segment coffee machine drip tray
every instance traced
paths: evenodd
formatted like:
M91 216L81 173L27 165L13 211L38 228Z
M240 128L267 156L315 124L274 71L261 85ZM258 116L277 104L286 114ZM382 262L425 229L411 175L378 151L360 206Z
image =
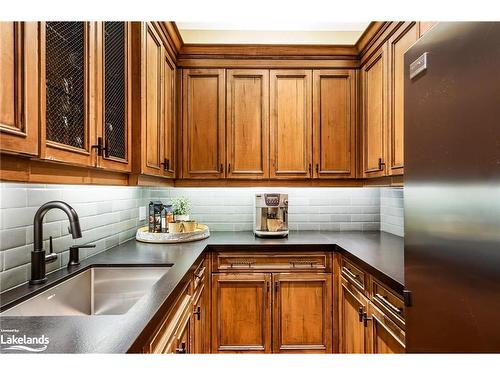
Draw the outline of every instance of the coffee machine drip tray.
M289 233L289 231L288 230L272 232L270 231L265 231L255 230L255 234L257 237L268 238L280 238L287 237Z

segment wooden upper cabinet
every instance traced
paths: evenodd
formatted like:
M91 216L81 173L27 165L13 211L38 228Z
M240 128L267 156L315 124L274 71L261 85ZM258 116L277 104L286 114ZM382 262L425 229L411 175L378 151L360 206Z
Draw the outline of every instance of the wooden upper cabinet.
M388 41L389 54L390 58L389 63L389 101L390 105L389 109L388 154L388 174L393 175L404 174L404 54L409 47L419 39L417 22L405 22L398 30Z
M97 77L96 92L97 139L103 146L102 156L98 160L98 165L103 168L129 172L131 168L131 102L132 98L130 81L131 75L131 45L130 40L131 32L130 23L124 22L98 22L97 27L97 43L96 66Z
M160 176L163 174L162 153L163 142L162 141L163 133L162 110L163 105L162 98L162 71L164 52L164 48L159 34L151 23L146 23L143 43L144 53L144 92L143 96L145 101L143 110L144 122L141 148L144 155L142 166L142 172L148 174Z
M343 277L341 277L340 294L339 299L339 349L341 353L350 354L364 354L369 352L369 340L363 321L360 317L363 312L368 313L368 302L367 298Z
M363 146L363 167L364 177L376 177L385 175L386 171L386 162L387 102L387 67L386 46L384 45L366 62L362 68L362 103L363 101L362 116Z
M312 70L270 70L270 160L271 164L270 171L270 178L312 178L312 115L311 111L312 97Z
M268 178L269 174L269 70L227 70L227 77L227 165L226 169L228 178Z
M348 178L355 177L356 167L356 72L352 70L314 70L313 75L313 127L314 140L313 144L314 160L314 178Z
M132 75L133 97L137 99L132 102L133 126L133 169L134 175L146 175L171 178L175 177L175 167L176 161L175 154L176 134L175 130L176 118L176 68L166 49L157 24L150 22L133 22L131 26L132 32Z
M331 353L332 349L332 283L330 274L273 274L274 285L273 316L273 353L283 352L298 353L304 352Z
M224 169L225 161L225 71L221 69L188 69L183 71L183 152L182 165L184 178L222 178L226 175Z
M212 352L244 352L271 353L271 296L270 292L271 274L267 273L254 273L252 274L216 274L212 276Z
M163 130L163 175L170 177L175 177L176 165L176 80L176 68L174 63L171 59L165 48L163 51L163 75L162 79L163 83L163 98L162 102L163 106L162 114Z
M40 78L41 86L40 90L41 154L42 158L86 166L95 165L96 157L92 147L96 141L94 106L95 82L95 22L42 22L40 26Z
M0 75L1 79L0 90L0 151L30 155L38 155L38 131L38 39L37 22L0 22Z

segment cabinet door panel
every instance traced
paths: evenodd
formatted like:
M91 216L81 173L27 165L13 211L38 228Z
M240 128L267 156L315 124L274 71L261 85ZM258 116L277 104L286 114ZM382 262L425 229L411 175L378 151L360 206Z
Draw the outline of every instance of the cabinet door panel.
M271 121L270 130L271 178L308 178L312 177L312 156L311 152L312 138L311 99L312 95L311 74L310 70L287 71L283 70L272 70L270 74L270 100Z
M269 144L268 140L269 126L269 72L265 70L227 70L227 153L228 161L227 170L229 178L268 178L268 170Z
M381 311L371 304L370 309L371 320L368 328L371 335L371 353L378 354L398 354L405 353L405 332L399 327Z
M146 25L145 42L145 98L146 102L145 109L145 133L144 142L142 146L145 153L145 163L142 170L147 174L162 175L161 168L162 144L161 139L163 135L161 117L162 105L162 93L161 80L162 70L163 48L161 40L155 29L151 24L147 23Z
M366 330L359 317L359 310L367 311L368 305L368 300L342 277L340 289L340 312L339 321L340 330L339 334L340 346L340 352L347 354L362 354L367 353L368 349L366 333Z
M192 348L194 354L208 353L208 349L206 346L206 336L209 335L209 323L207 319L209 311L208 300L208 286L205 280L204 280L201 285L197 296L195 296L195 300L193 304L193 343Z
M314 108L313 112L314 122L314 152L315 178L342 178L355 177L355 137L356 113L355 109L356 101L356 78L355 71L343 70L315 70L313 79L314 91Z
M41 56L41 86L42 157L47 159L60 161L87 166L94 165L96 159L92 147L95 143L94 99L95 85L94 72L95 62L95 23L75 22L46 22L41 24L40 30Z
M370 177L383 176L385 173L385 164L386 144L385 140L386 130L386 104L387 100L386 65L386 49L384 45L362 68L363 102L363 129L364 151L364 169L365 177Z
M185 70L183 78L183 109L184 113L183 120L183 178L217 178L224 177L225 151L224 143L225 137L225 84L224 69L217 70L202 69L198 70Z
M212 352L252 352L269 353L271 349L271 305L270 290L271 274L256 273L254 274L228 274L214 275L212 279Z
M174 177L175 173L176 159L175 155L176 145L176 115L175 111L176 105L175 99L176 87L176 70L175 65L170 58L165 48L163 54L163 112L162 110L163 118L164 141L163 152L163 175L170 177Z
M273 304L274 308L273 323L273 352L307 352L328 353L332 352L332 294L331 275L327 274L273 274L274 290Z
M404 173L404 78L404 53L412 44L418 40L418 25L414 22L406 22L397 33L390 38L388 43L390 60L389 66L390 94L389 138L389 174L395 175Z
M2 151L31 155L38 155L38 71L38 50L37 46L38 40L37 24L33 22L0 22L0 75L1 79L0 92L0 147Z
M103 156L98 158L98 165L104 168L129 172L131 168L131 90L130 79L131 75L130 58L131 47L130 38L130 24L126 22L103 22L97 24L97 47L98 53L96 57L97 81L96 97L97 131L97 137L102 137L103 143L107 149Z

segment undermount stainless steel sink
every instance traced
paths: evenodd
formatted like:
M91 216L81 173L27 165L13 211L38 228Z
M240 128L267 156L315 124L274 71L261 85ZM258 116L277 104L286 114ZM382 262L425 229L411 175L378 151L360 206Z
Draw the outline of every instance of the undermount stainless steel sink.
M0 314L4 316L61 316L84 315L117 315L126 313L143 296L147 293L150 289L163 275L167 273L170 267L94 267L76 275Z

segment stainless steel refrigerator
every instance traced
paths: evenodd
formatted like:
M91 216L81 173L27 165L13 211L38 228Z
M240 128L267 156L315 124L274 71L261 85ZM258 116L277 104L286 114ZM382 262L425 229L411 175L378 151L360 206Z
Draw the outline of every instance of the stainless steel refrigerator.
M405 53L405 189L405 283L407 290L407 352L500 352L500 23L459 22L455 23L439 23Z

